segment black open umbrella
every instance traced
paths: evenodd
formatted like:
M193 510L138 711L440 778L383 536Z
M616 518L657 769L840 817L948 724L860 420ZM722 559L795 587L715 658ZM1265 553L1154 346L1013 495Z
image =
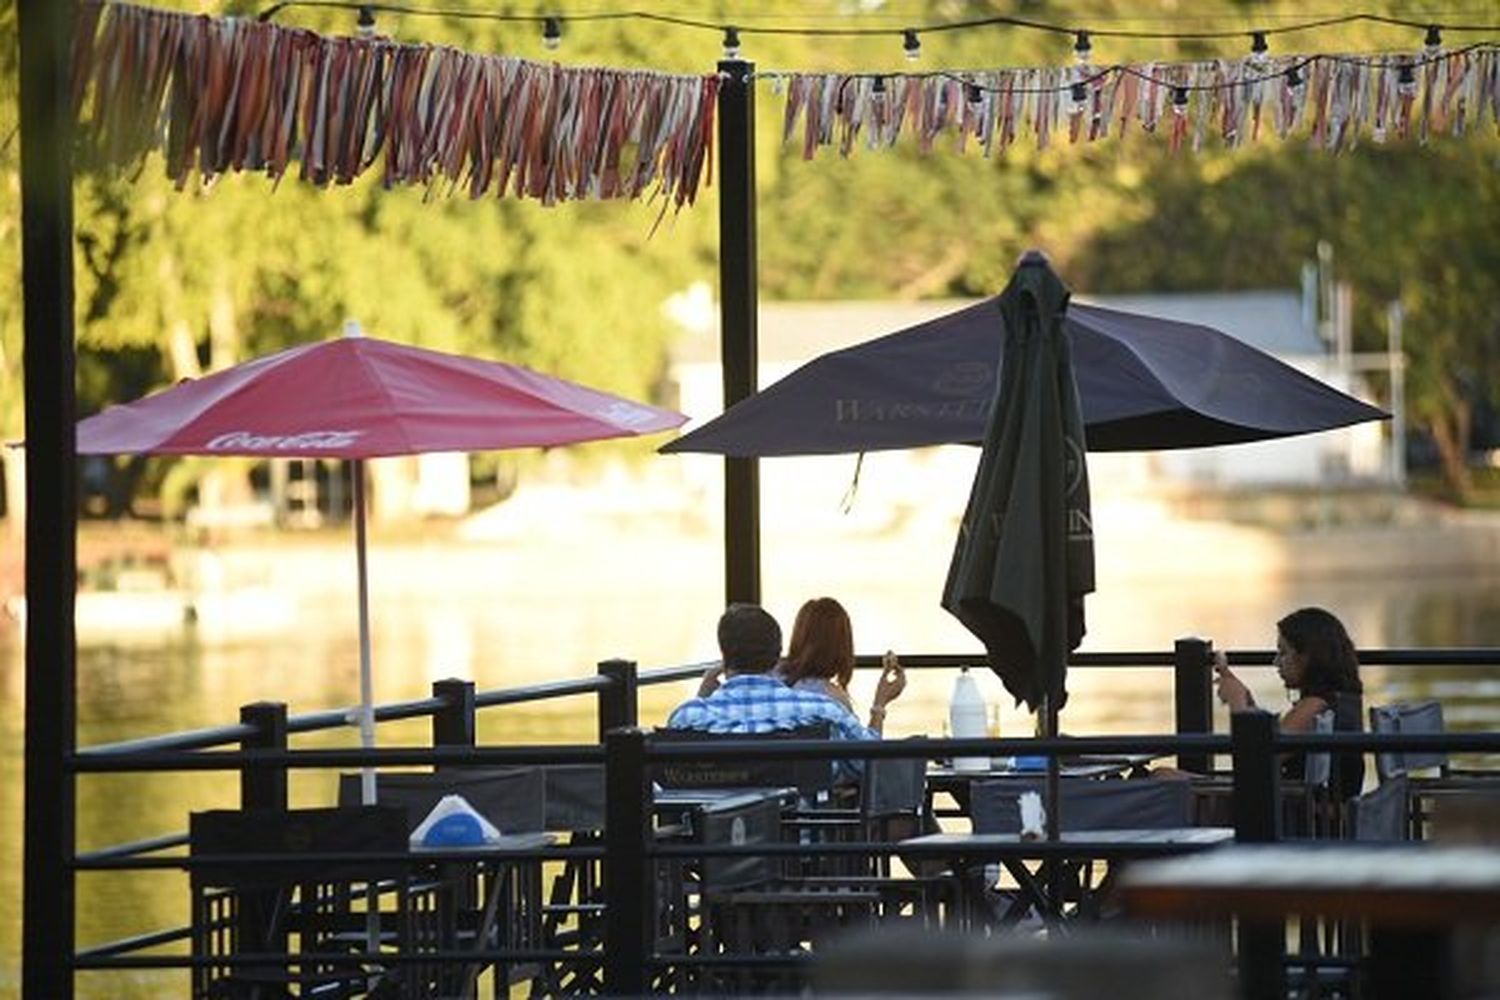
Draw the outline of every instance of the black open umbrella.
M1008 329L1004 358L978 465L941 603L984 643L991 667L1011 694L1035 711L1045 706L1054 712L1064 704L1066 659L1084 635L1083 597L1094 589L1094 566L1084 429L1068 339L1062 328L1070 294L1039 253L1025 256L998 303Z
M707 423L662 447L662 452L705 452L740 457L853 453L952 443L979 443L996 395L997 374L1007 327L995 297L937 319L819 357ZM1158 450L1238 443L1326 430L1388 416L1384 411L1338 391L1227 334L1209 327L1075 303L1063 323L1070 343L1090 451Z

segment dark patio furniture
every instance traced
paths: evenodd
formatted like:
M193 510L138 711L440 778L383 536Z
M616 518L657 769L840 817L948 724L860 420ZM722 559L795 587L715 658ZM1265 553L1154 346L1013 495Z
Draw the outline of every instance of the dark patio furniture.
M1410 839L1428 839L1430 826L1437 802L1445 799L1500 795L1500 772L1493 770L1454 768L1446 752L1405 750L1375 753L1376 772L1381 782L1386 783L1397 777L1405 777L1408 791ZM1441 701L1430 699L1423 701L1372 706L1369 710L1370 727L1373 732L1401 734L1440 734L1446 731Z
M509 768L446 768L433 772L389 772L376 775L378 804L402 808L407 818L409 833L417 827L445 795L458 794L502 833L536 832L544 829L545 791L543 770L536 767L513 767ZM342 807L360 803L361 774L340 774L337 800Z
M414 968L383 968L379 954L387 942L409 943L414 935L408 901L410 864L398 858L407 851L406 813L397 807L371 807L277 811L216 811L193 813L190 819L192 949L195 955L224 961L195 968L192 989L195 1000L252 1000L288 996L363 997L380 979L391 979L407 990ZM363 912L366 902L384 894L396 896L394 908L371 923ZM368 853L381 856L377 861L360 857ZM283 954L286 961L265 960ZM259 957L263 964L244 964Z
M989 926L1013 926L1033 911L1053 927L1078 917L1091 921L1105 914L1104 899L1115 879L1111 876L1084 891L1082 883L1053 897L1048 871L1054 867L1060 872L1059 885L1066 885L1066 874L1092 862L1104 862L1111 870L1128 861L1202 851L1231 842L1235 833L1227 827L1188 827L1061 831L1057 840L1029 839L1017 833L942 833L913 838L901 843L902 853L946 859L964 903L948 926L959 930ZM1013 876L1016 888L993 892L978 875L986 864L998 864Z
M1275 845L1240 845L1207 854L1136 866L1121 883L1121 895L1132 914L1158 919L1200 919L1205 915L1235 916L1241 929L1256 924L1280 930L1288 918L1309 914L1361 922L1367 934L1357 995L1377 1000L1416 997L1443 998L1486 994L1466 992L1459 980L1470 971L1454 965L1450 945L1455 928L1500 923L1500 855L1482 848L1445 848L1427 844L1302 843ZM1261 962L1253 951L1241 950L1241 987L1246 1000L1285 1000L1287 984L1282 964Z

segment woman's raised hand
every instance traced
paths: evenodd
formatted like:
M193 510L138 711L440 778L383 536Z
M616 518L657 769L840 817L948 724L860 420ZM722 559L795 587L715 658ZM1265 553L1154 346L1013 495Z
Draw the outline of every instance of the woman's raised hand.
M881 676L875 694L873 704L877 707L883 707L901 695L905 688L907 681L905 672L894 652L888 650L884 656Z
M1247 686L1229 669L1226 654L1222 651L1215 651L1214 672L1218 698L1233 711L1241 711L1255 706Z

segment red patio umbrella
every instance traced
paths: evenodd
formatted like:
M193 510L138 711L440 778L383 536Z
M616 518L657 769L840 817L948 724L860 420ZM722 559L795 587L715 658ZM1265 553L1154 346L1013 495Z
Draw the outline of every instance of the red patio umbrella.
M439 451L478 451L550 446L659 432L681 425L687 417L513 365L407 346L362 335L352 323L346 337L288 349L110 408L77 424L78 454L124 453L345 459L353 462L360 647L360 728L363 747L374 746L365 535L364 459ZM366 771L363 798L374 800L373 772Z

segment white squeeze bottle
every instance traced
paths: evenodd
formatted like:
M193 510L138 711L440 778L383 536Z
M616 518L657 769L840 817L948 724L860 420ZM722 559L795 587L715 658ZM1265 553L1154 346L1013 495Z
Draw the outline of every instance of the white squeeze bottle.
M955 683L949 709L950 733L954 739L984 739L987 735L987 706L975 679L967 666L961 668L960 673ZM983 771L988 769L989 761L986 756L954 758L954 769L960 771Z

